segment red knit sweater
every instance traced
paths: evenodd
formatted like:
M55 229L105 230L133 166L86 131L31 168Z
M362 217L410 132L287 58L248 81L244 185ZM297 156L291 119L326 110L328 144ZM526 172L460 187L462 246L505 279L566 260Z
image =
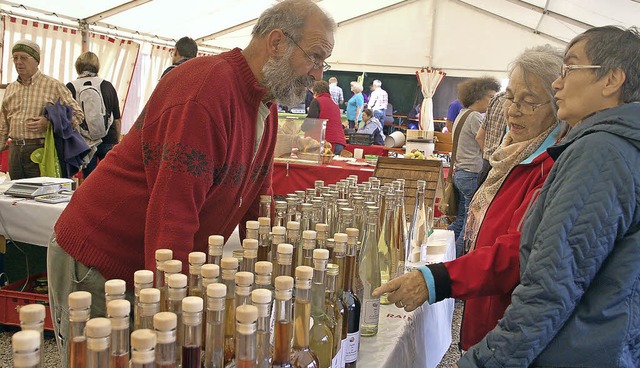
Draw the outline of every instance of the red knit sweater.
M266 90L260 87L239 48L217 56L194 58L165 76L159 83L134 127L78 189L55 226L57 242L71 256L85 265L96 267L106 279L122 278L131 289L133 282L133 273L140 269L155 270L155 250L161 248L173 249L174 258L182 261L186 273L188 253L192 251L207 251L207 236L216 233L228 238L240 220L257 217L259 194L271 193L272 158L277 132L277 112L275 103L271 105L260 146L254 158L258 106Z

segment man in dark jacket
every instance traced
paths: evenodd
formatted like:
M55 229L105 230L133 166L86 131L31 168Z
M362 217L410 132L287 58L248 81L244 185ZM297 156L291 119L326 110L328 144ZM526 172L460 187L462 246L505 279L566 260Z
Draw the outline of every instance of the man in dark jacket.
M568 45L560 77L553 83L558 109L558 117L571 125L572 129L561 143L549 148L548 152L556 161L535 204L528 215L522 231L520 253L520 285L514 290L510 306L496 328L464 355L458 363L458 367L640 367L640 240L640 110L640 31L635 27L628 29L608 26L591 29L573 39Z
M183 37L176 42L175 49L172 53L172 65L170 66L162 73L161 78L165 76L169 71L190 59L197 56L198 48L197 43L192 39L188 37Z

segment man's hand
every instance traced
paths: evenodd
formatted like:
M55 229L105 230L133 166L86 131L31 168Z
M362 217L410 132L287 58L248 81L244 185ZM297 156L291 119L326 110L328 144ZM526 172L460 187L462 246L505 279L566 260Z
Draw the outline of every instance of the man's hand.
M373 295L378 297L384 293L388 293L388 300L393 303L399 308L404 308L406 312L411 312L423 304L428 299L429 291L421 271L415 270L411 272L391 280L389 282L374 290Z
M41 117L32 117L28 119L27 120L26 126L28 131L35 132L45 132L47 129L49 122L49 120L43 116L39 116Z

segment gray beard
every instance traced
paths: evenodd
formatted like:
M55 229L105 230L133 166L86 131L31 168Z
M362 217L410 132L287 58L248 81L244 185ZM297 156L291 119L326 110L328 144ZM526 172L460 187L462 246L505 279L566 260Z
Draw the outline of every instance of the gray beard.
M293 48L289 48L282 57L273 57L268 59L262 69L263 79L262 86L267 89L272 96L276 100L281 104L288 106L295 106L303 102L306 96L306 90L312 86L314 81L312 77L307 75L296 77L293 72L290 61L293 54Z

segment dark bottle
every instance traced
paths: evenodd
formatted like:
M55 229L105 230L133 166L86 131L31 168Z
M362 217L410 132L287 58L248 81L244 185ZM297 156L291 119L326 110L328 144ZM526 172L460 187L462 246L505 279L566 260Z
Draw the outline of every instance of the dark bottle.
M357 245L353 242L347 242L346 267L344 274L344 286L343 299L347 307L346 320L347 336L346 343L344 347L345 351L345 367L355 368L358 355L360 332L360 316L361 306L360 301L355 294L353 286L356 264L356 249Z

